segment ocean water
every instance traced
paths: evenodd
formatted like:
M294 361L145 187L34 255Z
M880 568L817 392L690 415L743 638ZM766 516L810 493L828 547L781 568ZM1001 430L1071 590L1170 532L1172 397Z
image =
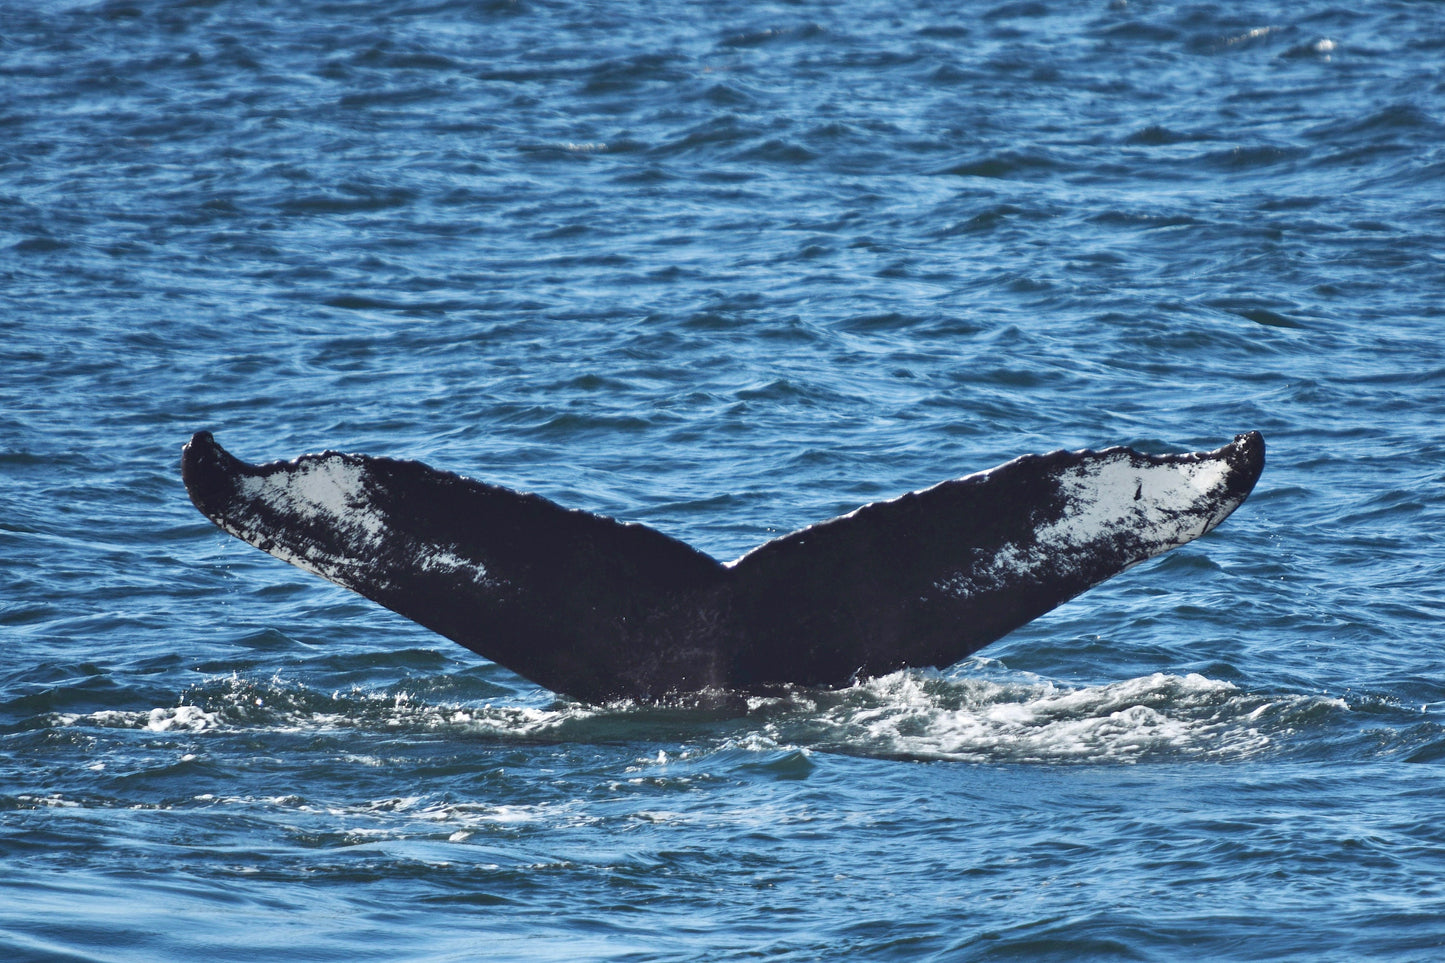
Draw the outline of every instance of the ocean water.
M0 947L3 960L1435 960L1445 955L1445 443L1445 7L1430 3L901 2L175 1L0 3ZM224 536L190 507L178 476L179 446L199 428L253 462L330 448L412 458L665 531L726 560L798 526L1034 451L1125 443L1154 452L1215 447L1247 428L1266 434L1270 461L1254 496L1214 534L1101 586L957 665L713 706L586 705L557 697L388 612Z

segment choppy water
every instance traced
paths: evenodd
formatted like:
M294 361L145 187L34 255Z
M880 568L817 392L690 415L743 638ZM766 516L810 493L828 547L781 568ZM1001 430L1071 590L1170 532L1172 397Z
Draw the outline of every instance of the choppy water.
M1439 959L1445 945L1445 684L1439 656L1445 604L1445 348L1445 10L1435 4L902 3L212 2L2 3L0 10L0 851L0 957L16 960ZM1211 537L1112 581L957 666L715 707L586 706L558 699L391 614L223 536L190 508L177 477L178 446L199 427L252 461L331 447L412 458L659 528L728 559L776 533L1026 452L1125 442L1156 451L1216 446L1244 428L1266 433L1271 461L1253 499Z

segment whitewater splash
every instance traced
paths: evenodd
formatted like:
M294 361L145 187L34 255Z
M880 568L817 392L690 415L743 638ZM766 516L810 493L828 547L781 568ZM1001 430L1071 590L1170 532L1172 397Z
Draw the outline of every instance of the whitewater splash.
M188 732L256 730L284 733L311 731L365 730L406 731L447 730L517 741L545 736L552 729L591 718L605 710L574 703L559 703L551 709L512 705L471 706L426 702L404 691L382 692L357 688L326 693L276 677L261 682L234 675L192 687L176 706L133 711L105 710L84 714L58 712L50 717L53 725L149 730L155 732Z
M1292 734L1308 713L1325 705L1346 708L1342 701L1309 696L1251 694L1230 683L1195 674L1175 675L1161 673L1099 686L1069 687L1048 680L998 681L902 672L874 679L844 692L842 700L823 706L806 724L814 748L847 753L926 760L1010 763L1133 763L1144 759L1237 758L1257 754Z
M795 690L721 701L731 708L723 712L620 702L599 707L559 700L547 706L433 704L399 692L338 691L328 695L275 679L260 683L233 676L196 688L175 707L54 715L52 725L139 729L155 732L397 730L439 732L503 743L684 740L683 753L695 760L712 750L817 751L887 758L1005 763L1133 763L1147 759L1224 759L1252 756L1291 736L1322 708L1346 709L1344 701L1317 696L1248 693L1230 683L1197 675L1156 674L1097 686L1072 687L1033 677L996 679L954 678L909 669L835 691Z

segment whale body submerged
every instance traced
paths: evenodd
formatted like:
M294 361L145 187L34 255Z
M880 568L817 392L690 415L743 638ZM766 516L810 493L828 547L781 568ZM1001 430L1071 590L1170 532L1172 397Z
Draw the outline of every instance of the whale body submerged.
M620 522L410 461L329 451L266 464L244 464L202 430L183 449L182 474L190 499L214 524L245 542L369 598L550 690L586 701L657 698L707 689L750 690L789 684L830 688L907 667L948 666L1115 574L1212 531L1246 499L1263 470L1263 436L1253 431L1214 451L1152 456L1122 447L1021 456L998 467L880 502L774 539L727 564L642 524Z

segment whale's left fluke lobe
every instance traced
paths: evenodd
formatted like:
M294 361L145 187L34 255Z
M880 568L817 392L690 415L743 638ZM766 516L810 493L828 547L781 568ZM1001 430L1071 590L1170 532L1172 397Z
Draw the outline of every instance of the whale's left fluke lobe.
M671 537L408 461L331 452L249 466L222 449L208 432L198 432L183 449L182 474L191 500L216 525L250 544L378 602L547 688L586 700L661 697L671 693L790 684L839 686L854 677L914 666L950 664L1108 577L1210 531L1246 498L1264 466L1264 439L1252 432L1213 452L1152 456L1122 448L1032 455L777 538L727 566Z
M541 497L489 485L410 461L327 452L259 466L247 465L220 448L209 433L200 432L183 449L182 474L194 504L223 530L273 555L363 595L552 690L587 699L653 695L725 685L727 671L705 626L679 619L677 613L715 606L727 571L713 559L652 529L565 509Z

